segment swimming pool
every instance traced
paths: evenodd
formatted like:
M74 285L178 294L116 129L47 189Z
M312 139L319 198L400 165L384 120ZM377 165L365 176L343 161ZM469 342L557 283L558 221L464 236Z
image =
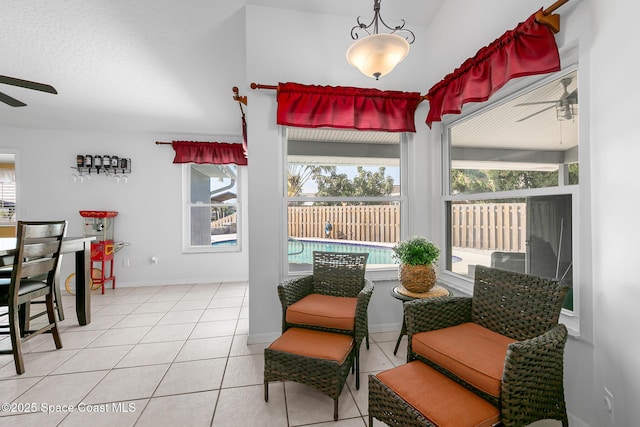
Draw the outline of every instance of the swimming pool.
M349 252L353 253L362 252L370 253L366 264L396 264L396 261L392 258L393 252L391 247L377 246L368 244L353 242L343 242L291 239L288 243L288 259L289 263L307 264L312 264L313 260L313 251L342 252Z
M313 251L344 252L358 253L359 252L369 252L367 264L398 264L393 257L393 251L391 246L379 246L365 243L353 242L339 242L328 240L314 240L294 239L290 238L288 241L288 262L296 264L313 264ZM211 246L234 246L237 244L236 239L214 242ZM452 256L452 262L455 263L461 261L461 257Z

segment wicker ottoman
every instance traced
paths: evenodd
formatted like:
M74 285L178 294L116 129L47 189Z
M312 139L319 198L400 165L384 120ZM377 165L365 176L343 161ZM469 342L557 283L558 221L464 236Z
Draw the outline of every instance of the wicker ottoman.
M500 420L500 412L495 406L421 361L414 361L382 372L376 375L369 375L369 426L373 425L374 417L390 426L403 427L407 426L450 427L474 426L479 427L490 427L498 424Z
M264 351L265 358L264 375L265 401L268 401L268 382L286 380L301 383L311 387L334 399L334 420L338 420L338 400L354 360L354 347L353 337L342 334L299 328L289 328Z

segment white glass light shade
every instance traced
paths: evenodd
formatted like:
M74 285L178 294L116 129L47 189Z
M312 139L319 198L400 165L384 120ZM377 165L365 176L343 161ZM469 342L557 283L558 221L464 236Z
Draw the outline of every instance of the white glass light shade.
M348 49L346 55L347 61L353 66L358 69L364 74L370 77L378 78L387 74L393 70L398 63L405 59L409 52L410 47L408 41L403 37L393 34L373 34L356 41Z

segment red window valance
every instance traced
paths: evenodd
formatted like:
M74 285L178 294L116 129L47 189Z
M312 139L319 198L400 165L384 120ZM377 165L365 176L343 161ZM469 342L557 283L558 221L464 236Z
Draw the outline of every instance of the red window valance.
M431 88L428 93L430 108L426 121L430 128L433 121L441 121L443 114L460 114L463 104L470 102L481 102L485 101L512 78L524 76L549 73L560 70L560 59L553 31L547 25L537 22L535 13L525 21L519 24L515 29L508 31L489 45L479 50L474 57L468 59L457 69Z
M422 98L418 92L383 91L376 89L306 85L295 83L280 83L278 87L277 103L277 123L281 125L307 128L326 127L395 132L415 132L415 111Z
M181 163L216 164L226 164L247 165L247 160L243 144L214 142L180 141L173 141L172 146L175 151L174 164Z

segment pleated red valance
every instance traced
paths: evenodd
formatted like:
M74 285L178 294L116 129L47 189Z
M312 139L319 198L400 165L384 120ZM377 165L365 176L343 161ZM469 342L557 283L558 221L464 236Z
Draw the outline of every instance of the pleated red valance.
M554 72L560 70L560 59L553 31L546 25L536 21L536 13L525 21L519 24L515 29L508 31L495 41L479 50L474 57L468 59L457 69L431 88L428 93L430 108L426 121L430 128L434 121L440 121L444 114L460 114L463 104L470 102L484 102L512 78Z
M415 111L422 98L418 92L383 91L376 89L306 85L295 83L280 83L278 87L277 103L277 121L279 125L310 128L325 127L394 132L415 132Z
M234 164L242 166L247 164L247 159L243 145L244 144L213 142L181 141L173 141L172 146L175 151L174 164L185 163L212 164Z

